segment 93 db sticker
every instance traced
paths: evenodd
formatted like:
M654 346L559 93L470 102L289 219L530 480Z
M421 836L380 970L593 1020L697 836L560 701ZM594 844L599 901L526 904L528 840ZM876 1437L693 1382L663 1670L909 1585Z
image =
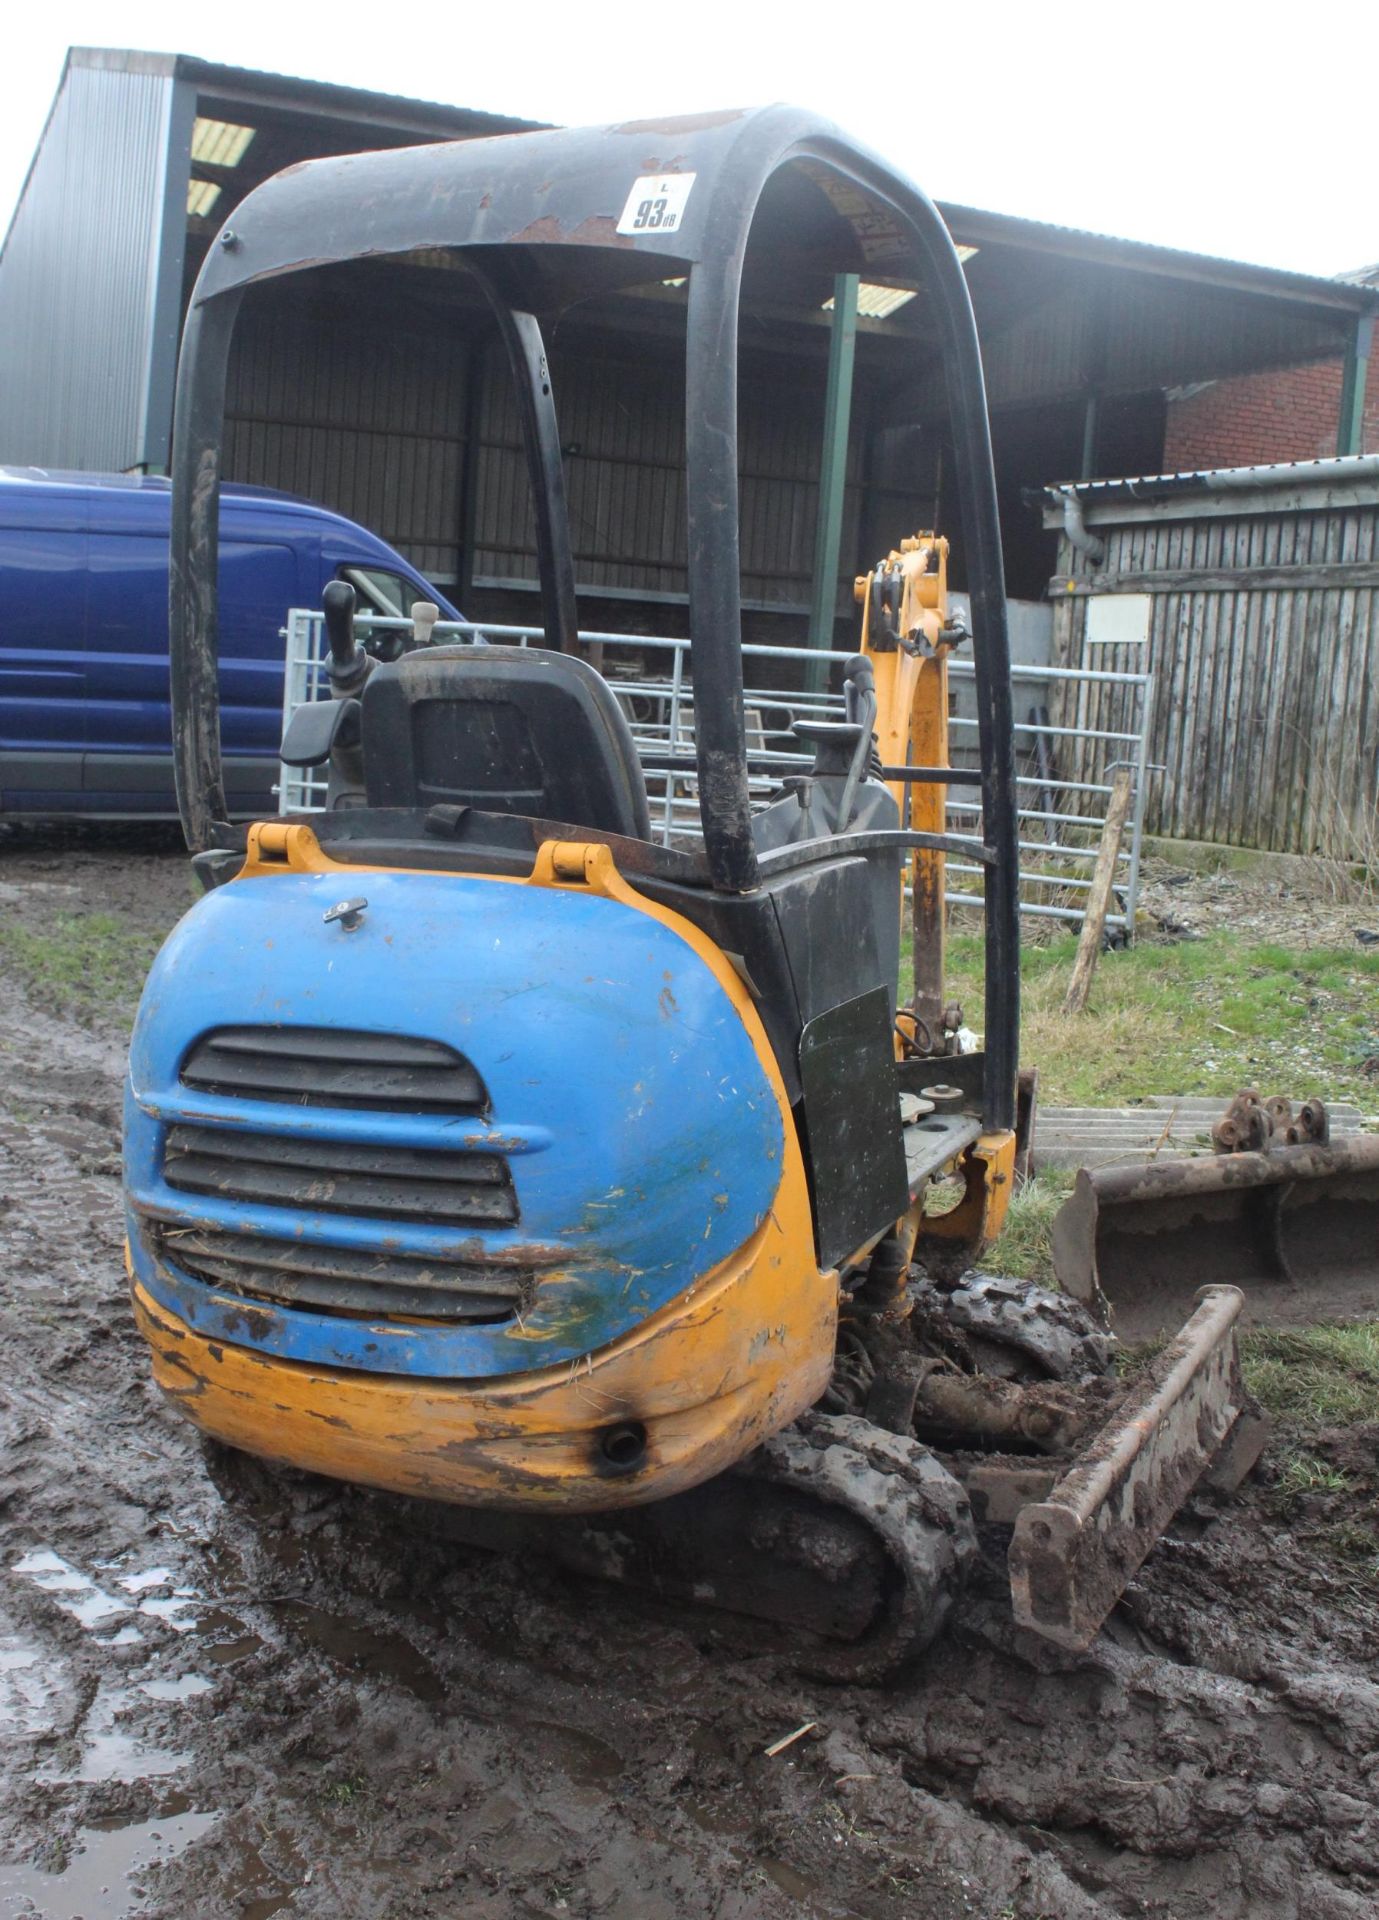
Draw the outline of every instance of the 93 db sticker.
M681 225L689 196L697 176L693 173L638 177L634 184L616 228L617 233L635 236L650 236L674 233Z

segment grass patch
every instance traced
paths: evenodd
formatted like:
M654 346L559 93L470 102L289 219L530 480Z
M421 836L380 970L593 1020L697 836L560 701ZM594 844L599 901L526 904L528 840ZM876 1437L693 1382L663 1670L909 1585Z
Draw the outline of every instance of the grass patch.
M1379 1533L1362 1518L1345 1519L1341 1517L1330 1526L1327 1537L1333 1552L1343 1561L1357 1563L1367 1575L1367 1584L1359 1590L1360 1596L1368 1601L1374 1578L1379 1572Z
M1003 1232L975 1264L982 1271L1029 1279L1046 1286L1055 1286L1050 1237L1054 1218L1071 1191L1075 1177L1072 1172L1050 1171L1039 1174L1012 1196Z
M1357 1476L1332 1460L1302 1444L1287 1449L1276 1459L1277 1471L1267 1499L1278 1515L1316 1550L1352 1569L1362 1568L1371 1582L1379 1567L1379 1512L1372 1475Z
M1116 1105L1152 1094L1208 1094L1228 1099L1244 1085L1301 1099L1316 1093L1371 1109L1376 1105L1376 1081L1362 1072L1363 1061L1379 1052L1379 953L1322 949L1298 951L1267 943L1249 944L1227 930L1193 942L1141 945L1101 955L1086 1012L1071 1017L1061 1011L1076 948L1073 936L1022 948L1021 1056L1040 1070L1040 1099L1051 1105ZM964 932L949 936L947 986L979 1029L983 1002L981 936Z
M1246 1333L1241 1342L1246 1384L1266 1410L1282 1422L1299 1429L1379 1421L1379 1322L1360 1322L1355 1324L1294 1329L1256 1329Z
M162 942L164 934L134 927L118 915L107 913L59 913L40 928L18 922L0 923L0 957L19 974L40 1004L80 1018L120 1010L132 1012L150 965Z
M1349 1491L1351 1483L1348 1475L1307 1451L1296 1450L1287 1457L1280 1472L1276 1490L1280 1498L1291 1505L1304 1495L1319 1493L1343 1493Z
M1254 1329L1241 1338L1242 1360L1247 1385L1277 1424L1271 1453L1277 1471L1268 1497L1281 1518L1328 1556L1352 1568L1361 1567L1371 1579L1379 1570L1379 1484L1372 1433L1379 1424L1379 1322L1294 1329ZM1367 1429L1352 1437L1348 1429Z

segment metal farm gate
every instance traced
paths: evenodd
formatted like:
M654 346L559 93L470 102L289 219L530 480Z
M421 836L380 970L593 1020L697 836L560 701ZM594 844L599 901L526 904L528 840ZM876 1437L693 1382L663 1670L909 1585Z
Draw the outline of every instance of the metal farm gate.
M1086 484L1045 494L1045 525L1063 532L1054 582L1054 658L1065 666L1151 671L1159 687L1148 757L1161 768L1146 816L1150 833L1352 860L1373 857L1379 829L1379 456L1281 466ZM1126 724L1127 692L1119 685L1087 679L1063 685L1052 702L1056 719L1075 729L1113 729ZM1087 750L1069 740L1069 771L1088 764Z
M1116 765L1130 765L1133 778L1131 825L1119 855L1116 905L1106 923L1133 930L1138 883L1141 833L1148 788L1147 739L1153 704L1152 680L1143 673L1014 666L1016 705L1030 716L1016 725L1022 912L1034 917L1080 922ZM667 844L699 835L697 776L689 771L666 772L655 764L669 754L693 755L694 697L687 639L677 637L581 632L586 655L611 684L627 716L646 772L654 836ZM806 772L814 757L790 733L795 719L844 717L842 694L781 688L782 669L800 673L811 662L845 663L852 653L747 643L743 645L750 792L758 805L778 788L785 761ZM329 697L323 617L317 610L293 610L285 630L284 728L298 705ZM1112 729L1069 727L1048 716L1049 685L1063 686L1074 701L1093 687L1113 692L1125 703L1124 723ZM439 621L431 631L435 640L523 646L545 642L540 627ZM324 770L288 768L280 767L280 812L320 811L325 805ZM949 789L948 831L982 846L980 795L970 787ZM950 855L946 865L949 905L981 910L980 866ZM953 766L975 766L976 720L956 710L950 719ZM412 630L410 621L360 616L356 631ZM1068 773L1065 764L1070 745L1088 756L1087 778ZM949 659L950 680L972 677L971 662Z

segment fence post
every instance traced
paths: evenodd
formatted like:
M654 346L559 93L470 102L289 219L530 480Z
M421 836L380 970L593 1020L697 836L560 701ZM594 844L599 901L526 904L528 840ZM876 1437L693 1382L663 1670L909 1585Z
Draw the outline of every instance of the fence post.
M1130 944L1134 942L1137 912L1144 819L1147 801L1150 737L1153 721L1153 678L1146 675L1140 688L1140 737L1135 766L1135 793L1126 906L1126 930Z
M1121 764L1113 773L1111 795L1074 965L1063 1007L1064 1013L1079 1013L1085 1005L1098 956L1113 884L1120 845L1132 795L1132 770Z

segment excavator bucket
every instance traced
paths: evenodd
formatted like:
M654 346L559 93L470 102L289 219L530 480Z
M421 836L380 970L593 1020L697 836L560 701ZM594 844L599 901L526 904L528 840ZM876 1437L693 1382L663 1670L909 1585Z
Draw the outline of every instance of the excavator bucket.
M1054 1220L1052 1257L1061 1287L1096 1312L1109 1313L1109 1324L1123 1340L1134 1342L1173 1333L1187 1318L1201 1286L1228 1283L1245 1291L1244 1324L1291 1324L1379 1315L1379 1136L1356 1135L1333 1141L1079 1171L1074 1192Z

